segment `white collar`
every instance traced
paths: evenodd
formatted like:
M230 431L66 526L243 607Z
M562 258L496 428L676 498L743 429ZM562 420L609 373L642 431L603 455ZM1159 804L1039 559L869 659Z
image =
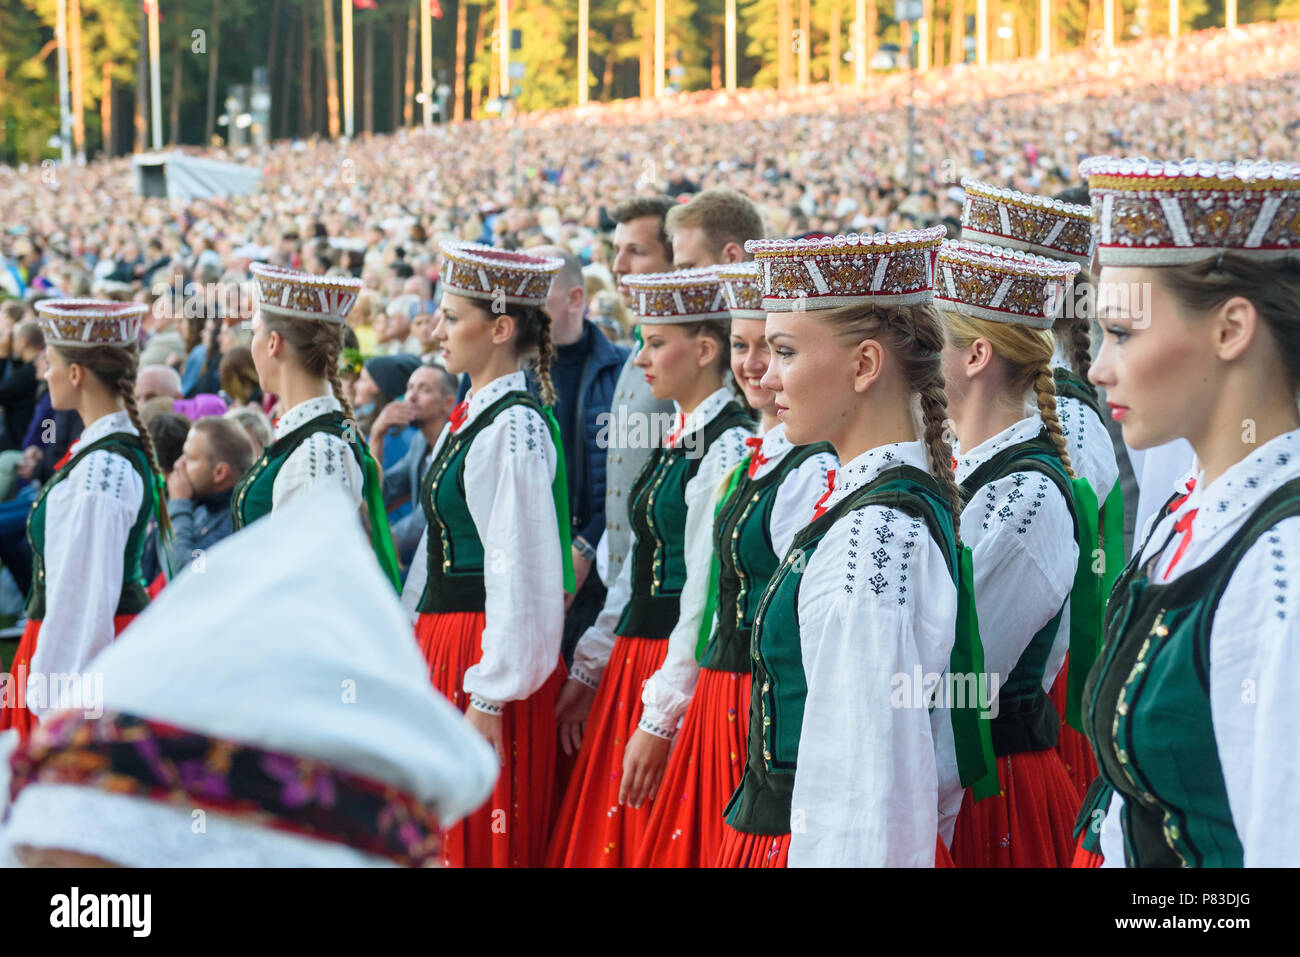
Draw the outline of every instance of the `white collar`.
M733 393L725 386L720 388L706 398L690 413L685 416L685 424L680 433L682 438L707 426L733 398ZM680 421L681 411L680 405L674 399L674 407L677 411L677 421Z
M137 435L137 431L131 422L129 414L125 411L119 411L101 417L83 430L77 444L84 447L114 432L125 432Z
M274 435L277 440L309 421L334 411L341 411L341 405L331 393L300 402L279 417L274 427Z
M954 454L957 458L956 473L956 482L961 483L982 464L1007 447L1036 437L1043 429L1043 421L1037 412L1020 420L1012 426L984 441L968 452L963 453L955 443Z
M467 397L468 406L464 425L468 426L482 411L506 394L513 391L528 391L524 371L516 371L498 377L485 385L481 389L473 390Z
M924 444L919 441L893 443L876 447L861 454L834 472L834 488L822 506L829 508L872 481L884 470L902 465L910 465L928 473L929 467Z
M1178 509L1178 513L1187 514L1188 509L1196 509L1197 513L1192 522L1192 540L1204 540L1249 515L1271 494L1288 481L1300 476L1300 429L1276 437L1233 465L1208 486L1204 488L1204 472L1197 468L1196 485L1187 499ZM1180 482L1177 491L1186 492L1185 485Z
M794 446L787 437L784 422L780 422L761 436L762 443L759 449L760 454L764 460L763 464L754 472L754 477L758 478L770 472Z

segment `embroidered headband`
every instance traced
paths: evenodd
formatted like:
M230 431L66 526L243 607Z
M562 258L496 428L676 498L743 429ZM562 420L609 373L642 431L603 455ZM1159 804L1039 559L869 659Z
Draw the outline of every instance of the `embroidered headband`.
M272 316L322 321L340 324L345 322L363 286L362 280L343 276L320 276L264 263L253 263L250 268L257 290L259 309Z
M712 319L729 319L732 315L727 303L724 291L714 267L703 267L675 272L628 275L622 278L631 295L633 306L632 310L638 321L644 324L665 324L695 322Z
M149 308L145 304L87 299L46 299L35 303L39 325L47 343L65 346L127 346L139 343L142 321Z
M722 264L712 267L722 285L732 319L765 319L767 314L762 304L762 268L757 262L744 262Z
M1264 261L1300 252L1300 164L1288 162L1212 162L1189 159L1179 163L1101 156L1085 159L1078 168L1089 184L1100 264L1117 266L1134 265L1167 266L1201 261L1228 252Z
M939 278L936 285L935 302L952 311L975 318L1045 329L1051 327L1071 281L1081 267L1076 263L1067 263L1016 250L965 241L945 241L938 255Z
M922 230L914 230L869 236L854 234L799 240L750 240L744 245L762 268L762 307L769 312L822 310L851 304L908 305L932 301L935 260L946 229L941 225Z
M1049 258L1075 262L1084 267L1090 264L1094 249L1089 207L1007 189L998 188L967 177L960 181L965 194L962 216L962 238L1028 252Z
M563 259L533 256L499 249L478 243L445 241L440 244L441 259L440 275L443 291L471 298L511 304L539 306L545 303L554 277L563 266Z

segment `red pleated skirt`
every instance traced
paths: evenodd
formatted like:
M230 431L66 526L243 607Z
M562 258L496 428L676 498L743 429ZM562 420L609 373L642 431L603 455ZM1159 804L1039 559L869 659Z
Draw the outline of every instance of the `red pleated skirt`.
M1072 860L1071 867L1088 869L1101 867L1104 859L1101 855L1089 851L1083 845L1083 836L1081 835Z
M1060 731L1056 751L1065 767L1068 776L1079 795L1080 805L1092 782L1099 773L1091 746L1086 736L1065 723L1069 661L1068 656L1050 692L1049 696L1061 719Z
M722 825L722 839L714 864L717 868L787 868L791 834L773 835L759 835L744 833L733 828L724 821Z
M636 729L642 711L641 686L664 662L668 641L618 636L595 697L546 856L547 867L630 867L646 832L654 803L648 802L637 808L619 806L618 799L626 744Z
M553 815L557 742L555 704L566 673L562 662L538 691L526 700L507 702L501 717L507 757L488 803L444 832L444 865L450 867L528 867L541 865ZM419 614L416 625L416 638L429 666L432 685L463 712L470 702L463 690L464 672L480 660L485 617L482 612Z
M17 729L20 739L26 740L38 722L26 706L26 687L42 621L29 619L20 640L11 668L9 680L10 684L0 696L0 731ZM118 615L113 620L115 636L119 635L134 619L136 615Z
M966 793L956 821L951 852L955 864L960 867L1069 867L1074 854L1073 825L1080 801L1054 749L998 757L997 764L1001 794L973 804L970 789Z
M754 835L741 832L723 822L723 840L713 866L720 868L788 868L788 858L791 835ZM956 866L941 837L936 834L935 868L952 868Z
M671 753L643 841L634 861L638 867L712 867L721 846L724 808L741 781L745 764L751 681L750 675L702 668L697 685Z

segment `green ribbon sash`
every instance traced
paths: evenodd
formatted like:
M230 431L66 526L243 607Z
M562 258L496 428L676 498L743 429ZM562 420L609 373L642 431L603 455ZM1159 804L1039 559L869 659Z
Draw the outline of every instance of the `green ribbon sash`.
M1105 561L1102 573L1101 602L1103 614L1116 579L1125 564L1123 536L1124 512L1124 499L1118 478L1101 509L1100 522L1101 546Z
M169 531L164 534L160 517L166 506L167 498L165 481L162 476L154 473L150 491L151 499L151 505L158 528L161 546L158 550L161 554L166 570L165 581L169 583L176 576L170 559L170 546L173 534Z
M556 468L552 488L561 547L564 588L565 592L572 594L576 592L576 581L572 558L572 540L566 460L559 427L552 408L548 406L541 406L549 429L556 454Z
M391 536L391 532L382 495L382 487L377 464L367 448L362 445L364 478L364 494L370 526L371 543L382 570L400 596L402 588L399 566Z
M1000 790L992 741L989 709L982 704L977 693L975 702L967 701L950 709L960 781L963 786L972 788L974 801L999 794ZM961 545L958 557L958 607L956 637L950 659L950 671L953 676L970 675L985 676L985 663L976 610L971 549Z
M1102 580L1105 559L1098 547L1098 507L1095 493L1087 478L1077 477L1072 480L1072 488L1079 529L1079 556L1071 597L1066 719L1069 726L1082 733L1081 705L1084 685L1099 651L1103 605Z
M701 663L711 637L713 621L716 610L720 570L720 565L717 549L712 549L708 589L706 593L706 602L697 640L695 655L697 663ZM742 476L746 474L753 454L751 451L724 481L724 490L714 511L714 522L738 486Z

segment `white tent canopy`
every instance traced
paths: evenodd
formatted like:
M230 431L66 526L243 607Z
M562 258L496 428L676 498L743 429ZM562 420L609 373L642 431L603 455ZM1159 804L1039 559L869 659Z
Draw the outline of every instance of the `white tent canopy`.
M137 190L141 195L186 200L232 195L245 195L261 191L262 185L262 174L259 168L189 156L178 152L141 155L134 158L137 175Z

